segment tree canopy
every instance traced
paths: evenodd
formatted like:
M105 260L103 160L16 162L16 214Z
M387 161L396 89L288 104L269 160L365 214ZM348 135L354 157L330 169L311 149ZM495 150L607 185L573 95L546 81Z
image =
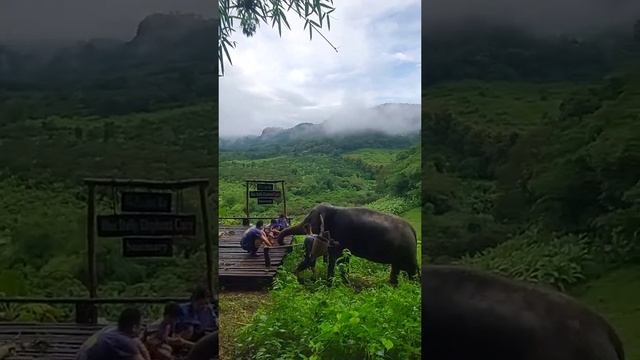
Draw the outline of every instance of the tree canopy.
M273 28L277 27L280 37L284 26L291 31L288 15L296 16L305 21L304 29L309 31L310 41L313 37L314 32L319 35L337 51L337 50L323 34L321 30L326 27L329 31L331 25L330 14L334 11L333 0L219 0L220 21L219 28L218 56L221 74L223 75L225 60L232 64L230 52L237 45L236 41L231 40L232 34L236 31L235 26L239 23L243 34L248 37L253 36L261 23L269 25Z

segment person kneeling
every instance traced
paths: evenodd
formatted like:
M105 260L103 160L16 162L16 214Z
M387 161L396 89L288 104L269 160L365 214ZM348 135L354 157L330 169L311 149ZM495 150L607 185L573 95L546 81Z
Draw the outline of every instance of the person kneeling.
M241 246L244 250L249 252L251 256L257 256L257 251L260 245L262 244L269 247L274 245L269 239L263 230L263 221L259 220L255 226L248 229L243 235L241 242Z
M150 360L149 353L139 338L141 326L141 312L133 307L125 310L119 316L117 327L110 326L105 328L90 338L83 344L78 353L76 359L79 360Z

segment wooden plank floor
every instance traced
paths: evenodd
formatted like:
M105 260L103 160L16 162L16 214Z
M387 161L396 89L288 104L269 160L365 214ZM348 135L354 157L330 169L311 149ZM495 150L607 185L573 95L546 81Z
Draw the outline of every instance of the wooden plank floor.
M263 248L262 247L257 251L258 256L253 257L240 247L240 239L248 226L220 225L219 230L220 235L219 240L219 280L224 285L233 285L240 282L254 281L261 284L265 283L271 283L278 267L282 265L284 258L288 252L286 248L276 248L270 250L271 265L268 269L265 265ZM285 244L290 244L293 238L285 239Z
M75 360L78 351L85 341L107 325L89 325L70 323L16 323L0 322L0 349L12 344L15 348L15 354L1 359L8 360ZM177 360L185 359L184 355L176 356Z
M0 325L0 348L6 345L11 344L15 346L16 350L14 355L6 357L7 360L45 359L52 360L74 360L78 350L85 341L93 334L102 328L102 325L59 324L27 323L6 323L2 322Z

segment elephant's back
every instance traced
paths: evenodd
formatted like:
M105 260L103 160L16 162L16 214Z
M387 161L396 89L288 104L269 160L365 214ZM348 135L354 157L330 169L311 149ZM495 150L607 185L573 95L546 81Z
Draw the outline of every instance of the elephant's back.
M624 359L621 343L614 330L604 318L573 299L563 294L536 286L473 270L455 267L425 266L423 270L423 294L430 294L423 299L423 335L434 340L431 350L431 358L438 359L438 353L446 350L448 342L457 344L456 351L479 355L479 351L499 351L508 357L491 357L497 360L517 358L524 359L583 359L620 360Z
M336 213L335 221L338 226L339 232L335 234L337 239L348 244L356 255L368 255L375 256L379 255L385 258L403 256L415 258L417 250L416 236L413 227L406 221L399 217L364 208L341 208ZM364 254L357 254L360 250Z

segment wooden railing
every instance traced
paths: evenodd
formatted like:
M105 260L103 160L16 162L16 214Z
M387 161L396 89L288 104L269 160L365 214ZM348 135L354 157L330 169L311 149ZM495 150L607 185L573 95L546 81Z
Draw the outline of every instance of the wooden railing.
M45 304L49 305L72 304L75 306L75 322L79 324L96 324L98 319L97 312L97 305L112 304L164 304L172 302L181 303L189 301L189 298L168 297L156 298L137 298L133 297L129 298L75 298L71 297L65 298L47 298L25 297L6 297L0 299L0 304Z
M248 217L244 216L246 217L219 217L218 219L219 221L228 220L241 221L242 225L249 226L251 220L271 220L275 218L273 217ZM287 220L290 224L291 222L291 218L287 216Z

